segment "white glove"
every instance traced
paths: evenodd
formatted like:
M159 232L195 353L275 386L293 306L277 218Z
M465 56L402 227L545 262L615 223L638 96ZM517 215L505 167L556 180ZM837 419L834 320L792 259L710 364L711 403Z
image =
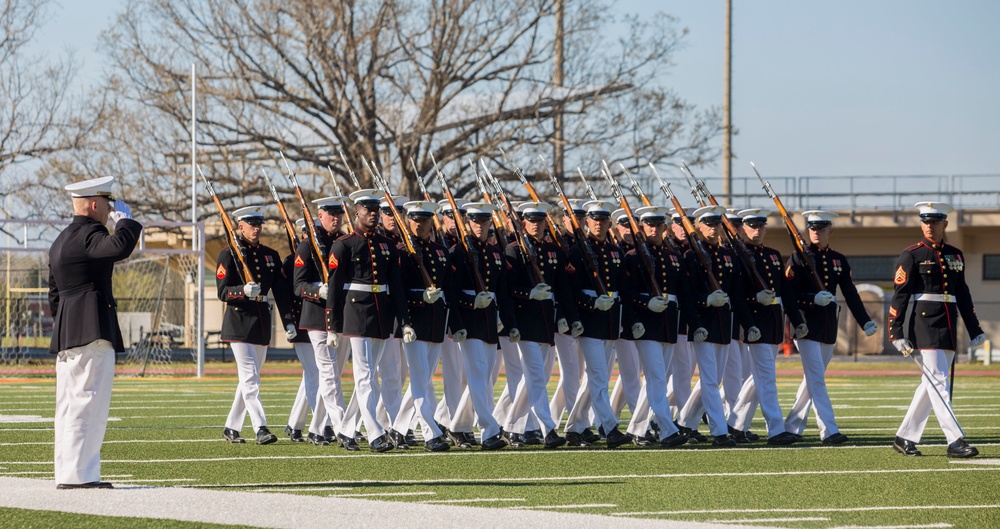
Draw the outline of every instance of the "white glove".
M510 343L515 343L519 341L521 337L519 330L517 328L513 328L509 331L508 335Z
M414 330L411 326L407 325L403 327L402 340L403 344L408 344L413 342L418 338Z
M756 299L759 304L764 305L770 305L774 303L776 298L776 293L772 290L763 290L756 293Z
M467 338L467 329L461 329L452 333L452 338L455 343L459 343L463 341Z
M869 337L875 334L878 330L878 324L874 321L868 321L863 327L866 336Z
M551 290L550 286L544 283L539 283L533 287L528 297L532 300L545 300L549 298Z
M120 219L130 218L123 213L118 211L110 211L108 215L108 220L106 225L114 227Z
M730 302L728 294L721 290L716 290L708 295L706 301L706 305L714 307L721 307L725 305Z
M113 203L114 213L118 213L119 217L116 221L125 218L132 219L131 209L126 203L119 199Z
M829 305L833 300L834 302L835 296L831 292L823 290L817 293L814 297L814 304L821 307Z
M329 288L328 284L324 283L322 283L319 287L318 294L320 298L326 300L328 297Z
M326 341L328 347L336 348L339 347L340 341L340 337L339 333L333 332L329 332Z
M662 313L666 308L668 303L666 298L662 296L652 296L647 305L647 308L651 311L655 313Z
M493 300L492 296L486 291L482 291L477 294L475 298L474 305L474 309L482 309L488 307Z
M911 342L905 338L901 338L893 341L892 343L894 347L906 357L910 356L914 349Z
M565 334L569 329L569 324L565 318L560 318L557 322L557 332L561 334Z
M425 289L422 296L423 300L427 304L432 304L439 300L442 297L443 293L442 289L435 287Z
M808 335L809 329L806 323L801 323L795 327L794 331L794 335L796 339L801 339Z
M761 333L759 329L755 326L751 326L746 332L745 339L746 342L750 343L758 341L761 337Z
M600 311L607 311L611 309L614 304L614 299L612 296L606 294L604 295L598 296L594 303L594 308Z
M261 294L261 288L259 284L255 282L251 282L244 285L243 290L244 294L249 298L255 298Z
M637 340L641 338L644 335L645 331L644 325L640 322L636 322L638 323L633 324L631 328L632 334L634 339Z
M297 335L297 331L294 325L288 324L285 329L285 334L288 341L293 340Z
M708 335L708 331L702 327L698 327L691 335L691 339L695 342L703 342L707 339Z
M970 346L975 347L979 346L985 343L986 339L986 335L981 333L970 341Z
M584 331L584 327L580 321L574 321L570 327L570 335L575 338L580 336Z

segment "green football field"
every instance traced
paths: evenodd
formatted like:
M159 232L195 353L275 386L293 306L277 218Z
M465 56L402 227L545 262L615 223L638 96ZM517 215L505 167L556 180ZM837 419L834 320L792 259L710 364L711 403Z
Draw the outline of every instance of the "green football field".
M601 448L543 450L535 447L495 452L456 449L435 455L416 449L385 454L349 453L340 448L291 443L281 433L300 379L290 375L265 375L261 391L271 427L281 440L270 446L228 444L221 439L222 425L233 398L236 377L116 379L103 455L102 477L120 486L179 487L345 497L400 502L587 513L620 518L625 528L630 517L805 528L868 527L873 528L1000 527L1000 370L958 376L954 407L970 442L982 452L979 457L961 461L945 457L944 438L932 416L920 446L925 456L910 459L894 453L889 446L920 378L914 364L892 364L893 375L872 365L869 371L827 378L840 429L850 437L849 444L833 447L821 446L813 419L805 434L807 442L789 447L769 447L761 442L734 449L715 449L695 444L673 449L642 449L630 446L612 451ZM0 380L0 476L52 480L54 379L43 378ZM94 526L190 527L186 522L118 518L6 508L0 510L3 527ZM778 377L782 406L788 408L801 377ZM763 422L758 413L753 429L763 435ZM253 436L248 422L242 435Z

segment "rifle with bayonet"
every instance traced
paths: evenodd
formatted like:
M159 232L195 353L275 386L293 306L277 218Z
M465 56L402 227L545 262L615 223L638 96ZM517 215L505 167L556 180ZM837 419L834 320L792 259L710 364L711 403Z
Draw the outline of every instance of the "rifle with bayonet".
M604 296L608 295L607 287L601 279L599 270L600 270L597 257L587 240L587 236L575 215L574 216L572 206L555 176L549 170L545 162L544 158L539 155L542 160L542 164L549 177L555 191L559 197L563 204L564 209L569 212L568 216L573 227L574 237L576 243L582 254L582 260L587 271L592 277L594 282L595 290L599 295Z
M531 183L522 172L509 158L504 150L500 148L500 151L505 160L511 167L514 173L526 188L532 200L536 202L543 202ZM546 212L546 221L547 229L554 243L556 243L563 252L568 251L568 243L562 235L560 228L556 224L554 220L548 212ZM480 163L485 167L485 163L481 158ZM494 179L497 186L500 184Z
M491 216L494 224L494 232L499 246L505 250L509 242L510 233L507 226L513 225L505 212L493 199L489 190L485 185L478 172L474 161L470 157L468 161L470 168L483 194L484 201L497 207Z
M722 221L730 246L740 257L746 271L752 279L758 290L771 290L772 288L763 278L757 269L755 259L747 247L739 232L726 215L722 215ZM703 205L705 200L712 205L720 205L708 188L704 181L695 177L686 163L682 159L682 172L689 174L694 181L697 189L697 195L700 195Z
M318 244L318 240L315 227L315 222L309 208L306 200L297 181L296 177L282 151L278 151L286 167L288 179L293 187L300 202L305 220L308 237L316 260L317 266L321 273L321 278L323 283L327 283L329 279L328 267L325 265L326 261Z
M669 184L660 177L653 164L649 162L649 166L660 184L660 189L671 202L680 218L692 250L705 270L711 290L714 291L721 290L721 287L713 272L711 260L701 238L701 234L694 227L676 196L672 191Z
M206 178L199 165L196 165L198 171L207 188L207 189L215 204L222 219L231 253L233 253L240 265L243 277L244 283L257 282L244 257L243 248L236 235L236 230L229 215L226 212L210 181Z
M263 167L259 167L269 188L271 194L276 203L282 218L286 233L288 245L292 254L296 253L298 242L298 238L295 229L294 224L290 219L284 206L272 182Z
M345 214L347 218L346 226L349 234L354 232L354 226L352 222L350 222L350 210L347 202L345 199L342 203ZM327 164L327 168L334 186L336 196L344 196L339 183L335 177L331 167Z
M419 173L412 157L410 157L409 160L415 178L423 195L425 201L430 202L435 202L431 197L428 192L422 176ZM444 245L444 231L441 219L438 216L436 212L432 218L434 228L435 240Z
M623 164L619 163L620 166L624 174L626 175L630 182L630 186L634 193L638 196L645 206L650 207L652 204L647 195L643 191L640 186ZM682 255L681 251L666 233L662 238L664 245L675 254Z
M362 188L356 176L346 158L342 150L338 146L338 152L347 170L351 180L357 190L363 189Z
M635 242L636 249L647 275L647 280L654 296L662 296L662 290L656 278L656 271L652 259L652 255L645 237L645 233L640 229L629 204L621 189L620 185L614 178L606 162L602 160L602 171L612 190L613 197L617 199L629 222L629 227Z
M445 178L432 154L431 155L432 162L441 187L454 213L455 224L459 239L472 264L471 270L475 287L477 294L488 290L480 272L480 258L475 237L471 233L467 227Z
M485 163L485 160L479 159L485 174L485 181L492 183L495 193L500 199L501 206L507 210L510 221L513 227L513 234L521 250L522 258L528 266L534 281L535 285L545 282L543 275L538 265L538 261L537 250L534 244L526 235L522 224L507 195L500 185L499 181L492 175Z
M392 216L399 232L406 251L415 262L425 287L429 289L436 288L424 265L423 253L413 240L414 235L410 231L409 226L402 217L395 206L393 197L387 181L383 178L373 160L370 166L366 160L362 157L363 164L369 173L376 188L383 191L385 199L390 206Z
M819 275L812 260L808 256L804 239L792 220L790 215L783 205L780 199L773 189L768 181L763 178L753 163L751 161L751 165L755 173L762 184L765 191L774 202L778 210L782 217L789 235L792 241L794 250L810 271L810 274L817 288L821 291L826 290L826 287Z

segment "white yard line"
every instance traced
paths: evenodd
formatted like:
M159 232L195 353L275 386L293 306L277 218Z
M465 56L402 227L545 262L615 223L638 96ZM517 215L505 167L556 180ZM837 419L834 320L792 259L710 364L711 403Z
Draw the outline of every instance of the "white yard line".
M522 502L526 500L523 498L473 498L469 499L461 499L439 500L427 500L420 502L427 504L452 504L475 503L513 502Z
M594 529L620 525L623 519L599 515L525 509L519 510L451 505L431 505L420 502L388 502L362 499L289 494L200 490L186 488L120 487L113 490L56 490L53 481L0 477L0 507L66 512L104 516L137 517L284 529L329 529L331 515L339 526L369 527L373 520L384 519L387 512L391 512L393 519L410 521L431 520L437 526L460 527L464 529L493 528L501 526L522 527L572 527L576 529ZM651 519L628 519L628 527L639 529L706 529L733 528L729 525ZM315 513L328 513L320 517Z
M828 529L921 529L944 528L950 528L954 525L946 523L934 523L936 524L914 525L900 525L878 526L837 526Z
M511 507L511 509L523 510L540 509L575 509L598 508L613 508L618 506L615 504L571 504L569 505L551 505L529 506L523 506Z
M334 494L330 497L354 497L358 498L371 497L395 497L418 496L432 496L437 494L433 491L414 491L412 492L393 492L371 493L341 494Z
M790 512L794 513L815 512L821 513L832 512L863 512L886 511L919 510L960 509L1000 509L1000 504L981 504L979 505L924 505L890 506L853 507L809 508L798 507L788 508L751 509L688 510L643 512L630 512L612 513L613 516L640 516L661 515L659 516L702 514L730 514L753 513L779 513Z
M711 520L706 520L707 523L720 523L724 524L745 523L758 523L789 522L816 521L829 521L829 518L825 517L803 517L801 518L774 518L752 519Z

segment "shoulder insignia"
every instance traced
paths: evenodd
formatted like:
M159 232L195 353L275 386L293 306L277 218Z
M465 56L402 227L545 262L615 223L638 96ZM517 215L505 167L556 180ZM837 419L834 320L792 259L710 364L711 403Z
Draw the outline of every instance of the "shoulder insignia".
M902 266L899 266L895 274L894 279L894 284L901 285L906 283L907 277L906 271L904 270Z
M889 317L891 318L895 318L898 314L898 312L896 308L894 307L890 307L889 312Z
M331 253L328 260L328 265L331 270L336 269L338 265L338 261L334 254L332 253Z
M304 260L298 255L296 255L296 257L294 261L294 266L297 267L303 267L305 264Z
M226 276L226 268L223 263L219 263L217 268L216 275L218 279L224 279Z
M566 272L571 274L575 273L576 270L572 263L567 263L566 268L565 267Z

